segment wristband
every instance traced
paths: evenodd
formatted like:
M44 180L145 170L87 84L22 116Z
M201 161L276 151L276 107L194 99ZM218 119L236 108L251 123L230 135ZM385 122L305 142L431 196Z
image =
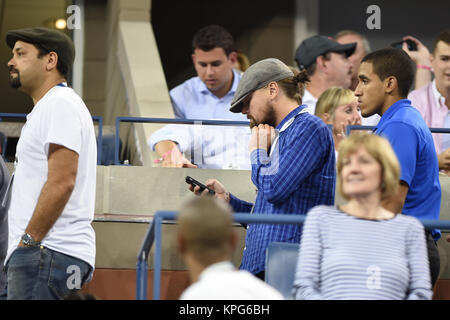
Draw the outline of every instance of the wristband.
M432 67L420 64L415 65L417 66L417 68L425 69L431 71L429 72L433 72L433 71Z
M168 151L163 154L159 159L155 159L154 162L155 163L159 163L165 160L166 157L171 154L174 150L175 149L172 149Z

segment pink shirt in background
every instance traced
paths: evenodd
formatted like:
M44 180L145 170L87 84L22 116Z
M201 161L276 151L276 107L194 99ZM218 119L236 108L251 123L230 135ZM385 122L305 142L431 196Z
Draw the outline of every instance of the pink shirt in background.
M433 128L445 128L445 121L449 111L445 103L445 98L439 92L436 87L435 80L434 80L426 86L415 90L409 93L408 98L414 107L418 109L425 121L428 127ZM433 134L436 152L439 154L445 150L441 150L442 134Z

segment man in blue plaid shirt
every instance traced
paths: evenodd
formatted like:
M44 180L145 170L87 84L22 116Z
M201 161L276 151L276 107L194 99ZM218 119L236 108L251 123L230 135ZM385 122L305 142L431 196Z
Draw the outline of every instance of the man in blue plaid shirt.
M220 182L214 179L207 180L205 184L216 192L216 196L230 203L235 212L248 212L254 214L297 214L304 215L313 207L320 204L333 205L335 189L335 156L333 140L330 129L320 119L308 113L306 105L300 105L305 83L308 79L305 72L295 74L282 62L273 58L262 60L252 65L244 74L239 84L229 111L246 113L252 128L252 135L249 147L252 163L252 180L259 191L254 204L238 199L228 192ZM285 242L300 243L301 227L297 225L267 224L248 224L244 252L240 268L247 270L261 278L264 278L266 248L270 242ZM199 187L189 189L199 195Z

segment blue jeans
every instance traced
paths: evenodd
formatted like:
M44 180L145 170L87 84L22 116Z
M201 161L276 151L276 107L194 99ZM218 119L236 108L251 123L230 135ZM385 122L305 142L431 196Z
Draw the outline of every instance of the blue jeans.
M79 259L49 249L42 246L35 247L18 247L12 254L5 268L7 275L7 300L56 300L63 299L72 289L80 289L90 275L92 268L89 264Z

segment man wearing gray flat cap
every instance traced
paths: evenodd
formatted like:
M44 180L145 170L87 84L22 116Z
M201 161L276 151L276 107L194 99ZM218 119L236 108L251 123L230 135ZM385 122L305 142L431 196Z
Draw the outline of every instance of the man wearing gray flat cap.
M96 180L96 141L92 118L84 102L67 84L67 76L72 66L75 55L74 45L68 36L56 30L44 28L28 28L6 32L6 43L12 50L12 58L8 61L10 85L30 96L35 104L28 116L17 145L15 168L8 214L8 248L5 265L7 276L7 299L29 300L34 299L61 299L73 289L79 289L91 276L95 261L95 234L91 224L94 215Z
M255 214L294 214L305 215L313 206L334 203L335 177L335 156L331 132L323 121L309 113L306 105L302 105L302 95L307 78L306 72L296 73L278 59L268 58L255 63L246 70L237 89L230 108L231 112L241 112L249 117L252 134L249 149L252 162L252 180L258 191L254 204L243 201L230 194L218 180L212 179L206 181L206 185L216 192L215 196L229 202L235 212L247 212ZM246 270L264 279L265 269L265 252L269 243L277 241L299 243L301 235L302 226L273 224L249 224L247 228L246 243L240 268ZM189 189L199 195L199 187Z

